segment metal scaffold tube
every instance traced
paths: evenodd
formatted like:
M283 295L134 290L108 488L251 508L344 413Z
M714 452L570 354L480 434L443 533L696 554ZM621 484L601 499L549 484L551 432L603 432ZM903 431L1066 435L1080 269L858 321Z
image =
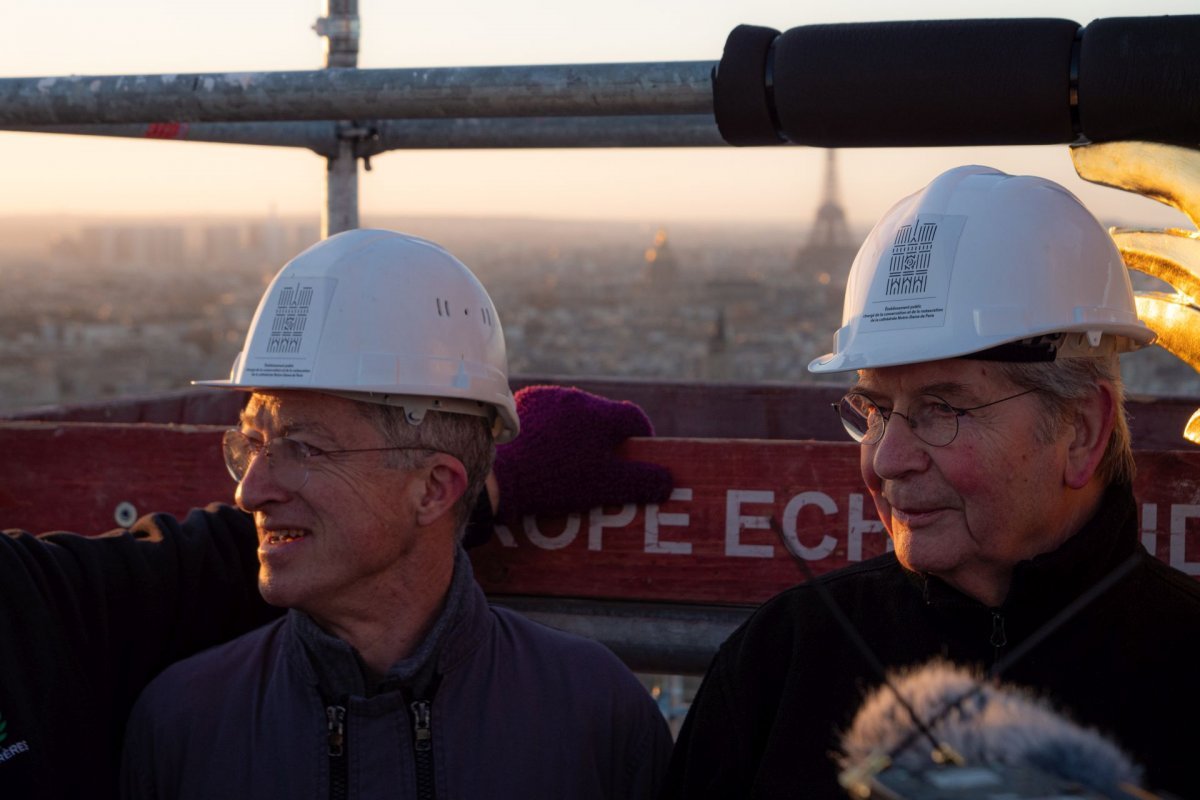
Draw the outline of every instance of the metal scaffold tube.
M322 239L344 231L355 229L359 226L358 197L358 161L354 154L354 145L352 141L343 140L339 144L340 152L336 157L327 158L328 168L326 187L326 203L321 222Z
M727 147L711 114L603 117L481 118L447 120L385 120L380 123L378 141L367 146L373 153L397 149L531 148L692 147Z
M358 193L358 156L355 145L370 133L345 118L335 126L336 145L327 157L326 186L326 202L321 222L321 236L324 238L359 227ZM357 0L326 0L326 15L318 19L314 27L318 35L326 41L326 69L356 68L359 45L359 24Z
M325 40L326 67L356 67L359 47L360 25L357 0L326 0L326 14L317 20L314 26L316 33Z
M315 122L303 121L278 121L273 122L195 123L157 123L36 126L26 125L0 126L0 130L23 132L100 136L107 137L256 145L306 148L326 157L335 154L337 149L337 123L330 121Z
M712 114L711 61L370 70L337 68L310 71L121 76L82 76L0 79L0 126L25 125L35 126L93 123L136 123L154 120L179 122L358 119L411 119L493 117Z
M485 118L363 121L358 127L370 133L357 143L357 155L367 157L393 150L444 149L704 147L727 147L710 115L659 115L653 116ZM64 134L307 148L329 158L338 150L338 124L331 121L204 123L143 123L139 124L38 126L0 125L0 130Z

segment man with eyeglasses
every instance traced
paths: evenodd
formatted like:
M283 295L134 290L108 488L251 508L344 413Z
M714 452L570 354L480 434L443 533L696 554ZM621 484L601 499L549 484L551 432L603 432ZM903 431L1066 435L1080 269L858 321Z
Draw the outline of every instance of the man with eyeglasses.
M240 508L253 515L258 534L259 590L270 605L291 609L284 619L168 669L145 690L130 719L121 780L126 797L381 797L652 797L665 768L670 733L646 690L606 647L531 623L519 615L487 604L460 543L492 463L495 444L511 441L519 430L499 320L486 291L464 265L430 242L386 231L359 230L337 235L291 260L268 288L229 380L202 383L251 392L237 429L226 432L222 444Z
M1200 591L1195 582L1142 550L1131 483L1134 469L1117 354L1152 343L1153 334L1137 317L1129 280L1114 242L1074 196L1050 181L975 166L950 170L892 208L874 228L853 263L834 351L809 364L815 374L857 372L857 382L835 407L849 435L861 445L860 469L895 551L798 586L771 600L725 642L712 663L676 743L664 798L843 797L834 756L863 699L882 679L881 670L911 668L938 656L976 670L1002 669L1002 678L1047 696L1061 712L1113 738L1145 767L1147 786L1200 797L1200 775L1192 766L1195 737L1186 733L1200 716L1194 677L1200 658ZM836 620L826 596L842 610L871 653L864 652ZM915 725L899 715L881 740L906 738ZM1076 758L1077 750L1040 755L1044 765Z
M0 536L4 598L25 595L0 622L0 797L108 797L116 794L115 757L128 708L149 677L172 660L273 618L247 579L257 573L259 592L286 616L169 669L144 693L130 723L123 774L126 797L265 797L653 797L664 771L671 737L658 708L636 678L604 646L538 625L513 612L488 606L460 543L496 450L518 432L517 406L509 388L503 333L488 294L467 268L436 244L387 231L358 230L327 239L286 264L265 293L229 380L205 383L250 393L238 427L224 435L223 449L241 510L216 505L180 520L157 514L107 538ZM534 433L559 411L573 421L621 417L620 429L650 431L640 411L570 389L534 393L529 405ZM611 469L608 490L632 496L620 479L637 474L661 493L665 471Z

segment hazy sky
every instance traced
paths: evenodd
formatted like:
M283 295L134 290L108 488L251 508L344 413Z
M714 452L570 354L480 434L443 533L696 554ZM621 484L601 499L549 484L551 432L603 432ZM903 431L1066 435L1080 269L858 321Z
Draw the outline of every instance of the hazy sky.
M536 0L412 2L360 0L362 27L360 67L414 67L719 59L727 32L741 22L785 28L820 22L988 16L1064 17L1083 23L1101 17L1196 13L1195 0L1012 0L987 4L936 2L834 4L783 0ZM821 180L822 152L805 148L721 149L693 150L487 151L396 152L377 157L360 181L362 212L617 218L647 221L696 220L810 221ZM321 42L310 28L324 6L316 0L19 0L5 5L0 34L0 77L317 69L322 65ZM318 213L323 201L324 160L306 151L257 147L0 133L0 160L5 190L0 196L0 213L267 213ZM1161 224L1182 224L1182 218L1148 201L1083 183L1075 178L1065 146L1055 147L840 151L843 198L855 224L868 224L888 206L949 166L972 162L1047 176L1068 184L1100 215Z

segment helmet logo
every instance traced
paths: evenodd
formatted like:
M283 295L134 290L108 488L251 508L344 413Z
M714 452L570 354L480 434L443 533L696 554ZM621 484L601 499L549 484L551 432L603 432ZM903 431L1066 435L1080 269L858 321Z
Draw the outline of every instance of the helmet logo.
M918 220L911 224L901 226L896 235L892 249L886 291L887 296L918 294L926 292L932 250L938 227L936 222Z
M312 301L314 290L311 285L301 285L297 287L289 286L282 287L276 306L275 315L266 349L267 354L294 353L299 352Z
M862 311L860 326L863 330L882 331L915 328L939 327L945 324L947 295L959 241L966 219L963 215L922 214L896 226L894 235L877 243L875 249L866 256L874 267L869 294Z
M258 323L252 326L252 338L248 341L239 381L250 383L264 381L295 381L301 386L311 378L313 365L321 340L324 323L337 281L331 278L277 279L259 310Z

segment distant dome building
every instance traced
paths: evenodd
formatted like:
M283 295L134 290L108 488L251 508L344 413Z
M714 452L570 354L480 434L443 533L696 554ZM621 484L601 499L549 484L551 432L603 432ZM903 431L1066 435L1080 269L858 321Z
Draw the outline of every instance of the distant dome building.
M645 264L645 279L652 287L667 288L675 285L679 276L679 266L674 254L669 247L667 232L665 228L659 228L655 236L653 246L647 249L644 254Z

